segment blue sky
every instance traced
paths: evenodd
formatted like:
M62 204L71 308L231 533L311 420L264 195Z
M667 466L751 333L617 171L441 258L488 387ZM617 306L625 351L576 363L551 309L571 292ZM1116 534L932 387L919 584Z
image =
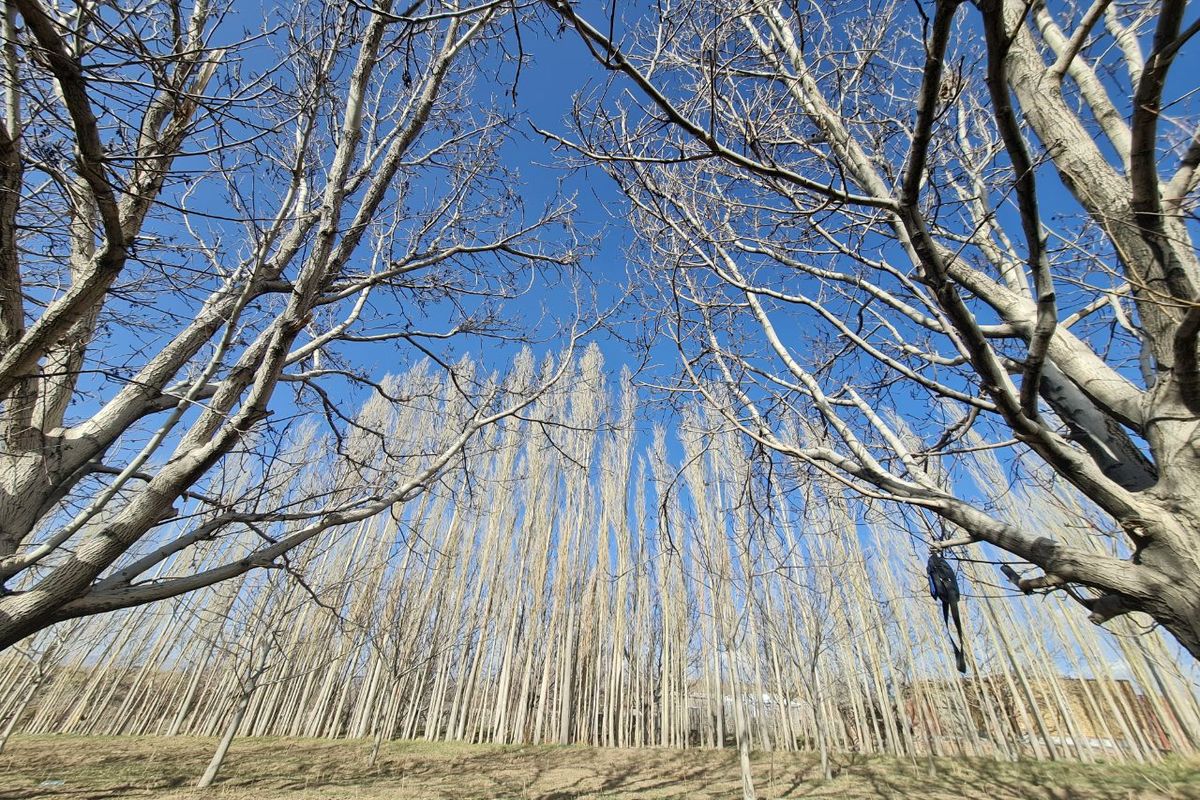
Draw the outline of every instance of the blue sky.
M519 192L524 199L528 215L536 214L557 191L574 197L579 207L574 224L585 237L595 237L598 247L585 266L603 307L616 301L627 278L625 251L631 236L624 223L625 203L608 177L597 170L565 171L557 162L563 155L533 130L533 126L570 135L570 126L565 120L574 96L607 80L608 75L571 30L559 33L536 22L523 25L521 43L529 59L520 67L515 99L510 93L517 68L511 57L516 51L516 38L510 33L504 41L511 58L506 62L491 54L483 59L473 93L512 117L514 130L501 150L502 165L520 172ZM511 317L539 325L533 332L539 354L557 349L562 342L552 336L556 321L561 322L573 309L565 281L536 283L532 291L507 307ZM503 368L517 348L488 340L464 339L447 347L453 355L471 354L489 367ZM389 345L357 348L354 359L376 374L403 369L413 351L399 351ZM611 375L633 362L637 354L617 339L602 333L596 337ZM1048 216L1066 204L1063 189L1052 179L1042 179L1039 187ZM1188 50L1174 72L1173 94L1185 93L1197 62ZM227 20L217 39L237 40L237 30L256 21L252 9ZM675 369L675 350L662 345L653 352L665 373ZM607 3L593 2L580 4L592 21L606 20ZM445 309L434 306L427 311L430 323L445 325ZM622 13L635 18L644 4L623 4ZM630 308L626 317L617 317L632 331L636 309ZM273 4L265 3L257 9L271 8L268 18L285 13ZM967 20L978 16L974 9L966 7L959 12ZM618 35L628 21L623 19L617 22ZM220 200L214 197L212 207L221 210ZM281 388L278 406L286 402ZM643 420L644 431L655 420Z

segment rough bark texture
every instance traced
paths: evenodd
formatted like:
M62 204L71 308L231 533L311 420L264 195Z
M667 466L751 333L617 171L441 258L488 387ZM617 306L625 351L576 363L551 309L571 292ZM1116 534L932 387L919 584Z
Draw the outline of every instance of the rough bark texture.
M1185 220L1196 202L1195 147L1165 141L1160 116L1171 105L1194 126L1195 100L1166 78L1182 51L1196 46L1181 0L1116 9L1091 8L1013 0L941 1L922 11L887 3L869 19L837 2L819 12L769 0L738 4L714 0L624 33L618 41L571 3L546 3L613 72L614 94L598 96L560 141L607 171L629 200L647 274L659 276L661 327L674 337L685 383L723 411L728 423L798 468L825 470L861 494L939 514L948 537L933 548L985 542L1043 571L1020 582L1026 591L1064 591L1100 623L1132 611L1146 613L1200 659L1200 261ZM1063 481L1087 498L1113 538L1106 553L1088 547L1078 528L1047 529L1035 519L1002 520L974 499L955 467L957 442L974 437L980 446L1014 447L1010 458L1041 481ZM1070 197L1045 190L1047 182L1062 182ZM616 102L616 86L640 102Z
M85 6L61 11L36 0L6 4L0 78L5 102L0 141L0 650L57 621L168 598L261 568L287 569L288 551L325 532L415 498L463 452L481 429L531 403L545 374L506 388L447 363L434 351L466 330L484 335L500 322L495 299L508 296L543 264L574 264L573 241L545 233L566 220L570 205L550 197L542 215L528 215L513 195L483 204L503 170L496 157L504 133L469 95L474 70L460 66L468 50L484 58L507 6L491 1L424 17L424 2L395 15L390 1L350 10L318 0L278 12L254 42L236 37L241 9L198 2L131 9L119 4L96 16ZM347 437L343 429L362 396L397 405L433 400L447 412L441 434L396 452L390 430L374 430L374 444L326 464L342 481L333 494L303 496L302 470L322 455L297 447L300 416L334 433L336 451ZM393 395L374 361L365 369L353 357L371 342L392 346L387 363L431 357L452 376L448 396L436 382L411 395ZM214 541L280 523L287 526L198 573L163 569L175 558L201 560ZM407 196L410 184L438 187L418 201ZM241 73L247 58L263 70L256 78ZM455 310L427 320L423 307Z

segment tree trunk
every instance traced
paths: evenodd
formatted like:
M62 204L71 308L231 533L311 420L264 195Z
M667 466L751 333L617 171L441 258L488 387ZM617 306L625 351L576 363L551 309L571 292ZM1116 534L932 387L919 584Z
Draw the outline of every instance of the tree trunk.
M246 713L253 690L253 685L240 695L232 717L204 773L197 783L196 788L201 789L208 788L214 782Z
M749 737L745 728L745 723L739 718L738 745L739 765L743 791L743 800L757 800L751 771Z
M3 753L7 743L18 722L44 680L44 674L39 672L38 676L30 684L24 696L16 705L0 734L0 753Z

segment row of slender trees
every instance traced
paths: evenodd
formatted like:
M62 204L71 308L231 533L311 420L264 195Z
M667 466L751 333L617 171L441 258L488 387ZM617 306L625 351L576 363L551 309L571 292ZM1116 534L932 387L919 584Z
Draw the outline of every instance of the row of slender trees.
M0 582L0 650L62 621L161 601L301 557L292 551L342 529L417 498L485 427L525 410L485 385L457 384L475 411L452 420L423 471L394 484L357 478L327 503L295 494L271 511L253 501L273 490L219 493L226 508L194 527L171 525L179 504L201 502L220 477L273 471L297 414L336 439L381 369L496 341L574 341L605 318L581 289L594 281L606 297L611 264L591 266L601 233L539 162L575 169L585 198L602 173L618 197L603 196L632 269L622 340L677 349L652 381L700 396L722 423L777 457L817 469L863 495L938 516L954 537L1038 566L1020 578L1026 591L1063 587L1093 621L1144 613L1199 659L1200 652L1200 259L1193 236L1200 183L1200 103L1187 71L1200 27L1186 0L1060 2L931 0L694 0L630 5L597 0L236 3L231 0L12 1L0 8ZM1026 447L1025 457L1079 492L1126 545L1105 554L997 515L930 467L969 433ZM169 560L202 559L206 540L294 526L287 538L252 538L200 571L152 581ZM562 158L519 143L531 123ZM529 313L539 299L556 314ZM355 472L353 456L332 471Z
M610 385L595 347L574 360L568 379L540 397L525 416L508 419L480 434L461 463L415 500L338 529L333 537L299 547L276 566L148 606L62 623L11 649L0 663L0 714L5 732L223 736L213 772L236 735L372 737L376 744L394 738L651 746L818 750L826 767L830 751L1152 761L1165 751L1194 752L1200 744L1200 713L1191 666L1175 647L1130 619L1109 623L1116 636L1082 624L1059 594L1022 597L984 560L959 559L970 672L957 675L938 608L925 590L923 569L932 518L848 499L835 482L765 458L702 406L689 407L678 430L646 430L630 380ZM391 390L429 403L367 403L339 448L357 468L322 468L329 440L302 429L285 448L296 468L288 481L271 483L279 506L288 494L333 496L385 460L373 437L381 430L413 447L423 432L450 425L464 411L445 373L418 369L391 382ZM1106 550L1113 538L1090 523L1094 515L1062 484L1008 489L1010 465L982 450L963 457L974 486L997 515L1069 536L1078 546ZM161 564L153 580L202 571L246 543L224 536ZM515 361L509 381L523 386L540 370L527 353ZM287 522L238 534L273 541L287 535ZM230 493L263 475L232 471Z

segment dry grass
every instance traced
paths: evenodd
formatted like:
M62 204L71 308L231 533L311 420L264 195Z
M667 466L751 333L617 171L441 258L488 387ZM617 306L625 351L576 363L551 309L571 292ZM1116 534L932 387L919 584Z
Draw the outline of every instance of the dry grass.
M189 790L206 763L216 742L205 738L15 737L0 759L0 798L119 798L264 800L465 800L470 797L554 800L741 797L735 754L729 751L626 750L544 746L502 746L412 742L387 744L374 768L368 765L369 742L265 738L237 740L216 786L204 793ZM818 780L815 758L806 754L758 754L753 763L759 798L920 798L924 800L1147 800L1151 798L1200 798L1200 762L1173 761L1154 766L1060 764L941 760L930 778L927 764L882 757L838 757L836 779L825 784Z

